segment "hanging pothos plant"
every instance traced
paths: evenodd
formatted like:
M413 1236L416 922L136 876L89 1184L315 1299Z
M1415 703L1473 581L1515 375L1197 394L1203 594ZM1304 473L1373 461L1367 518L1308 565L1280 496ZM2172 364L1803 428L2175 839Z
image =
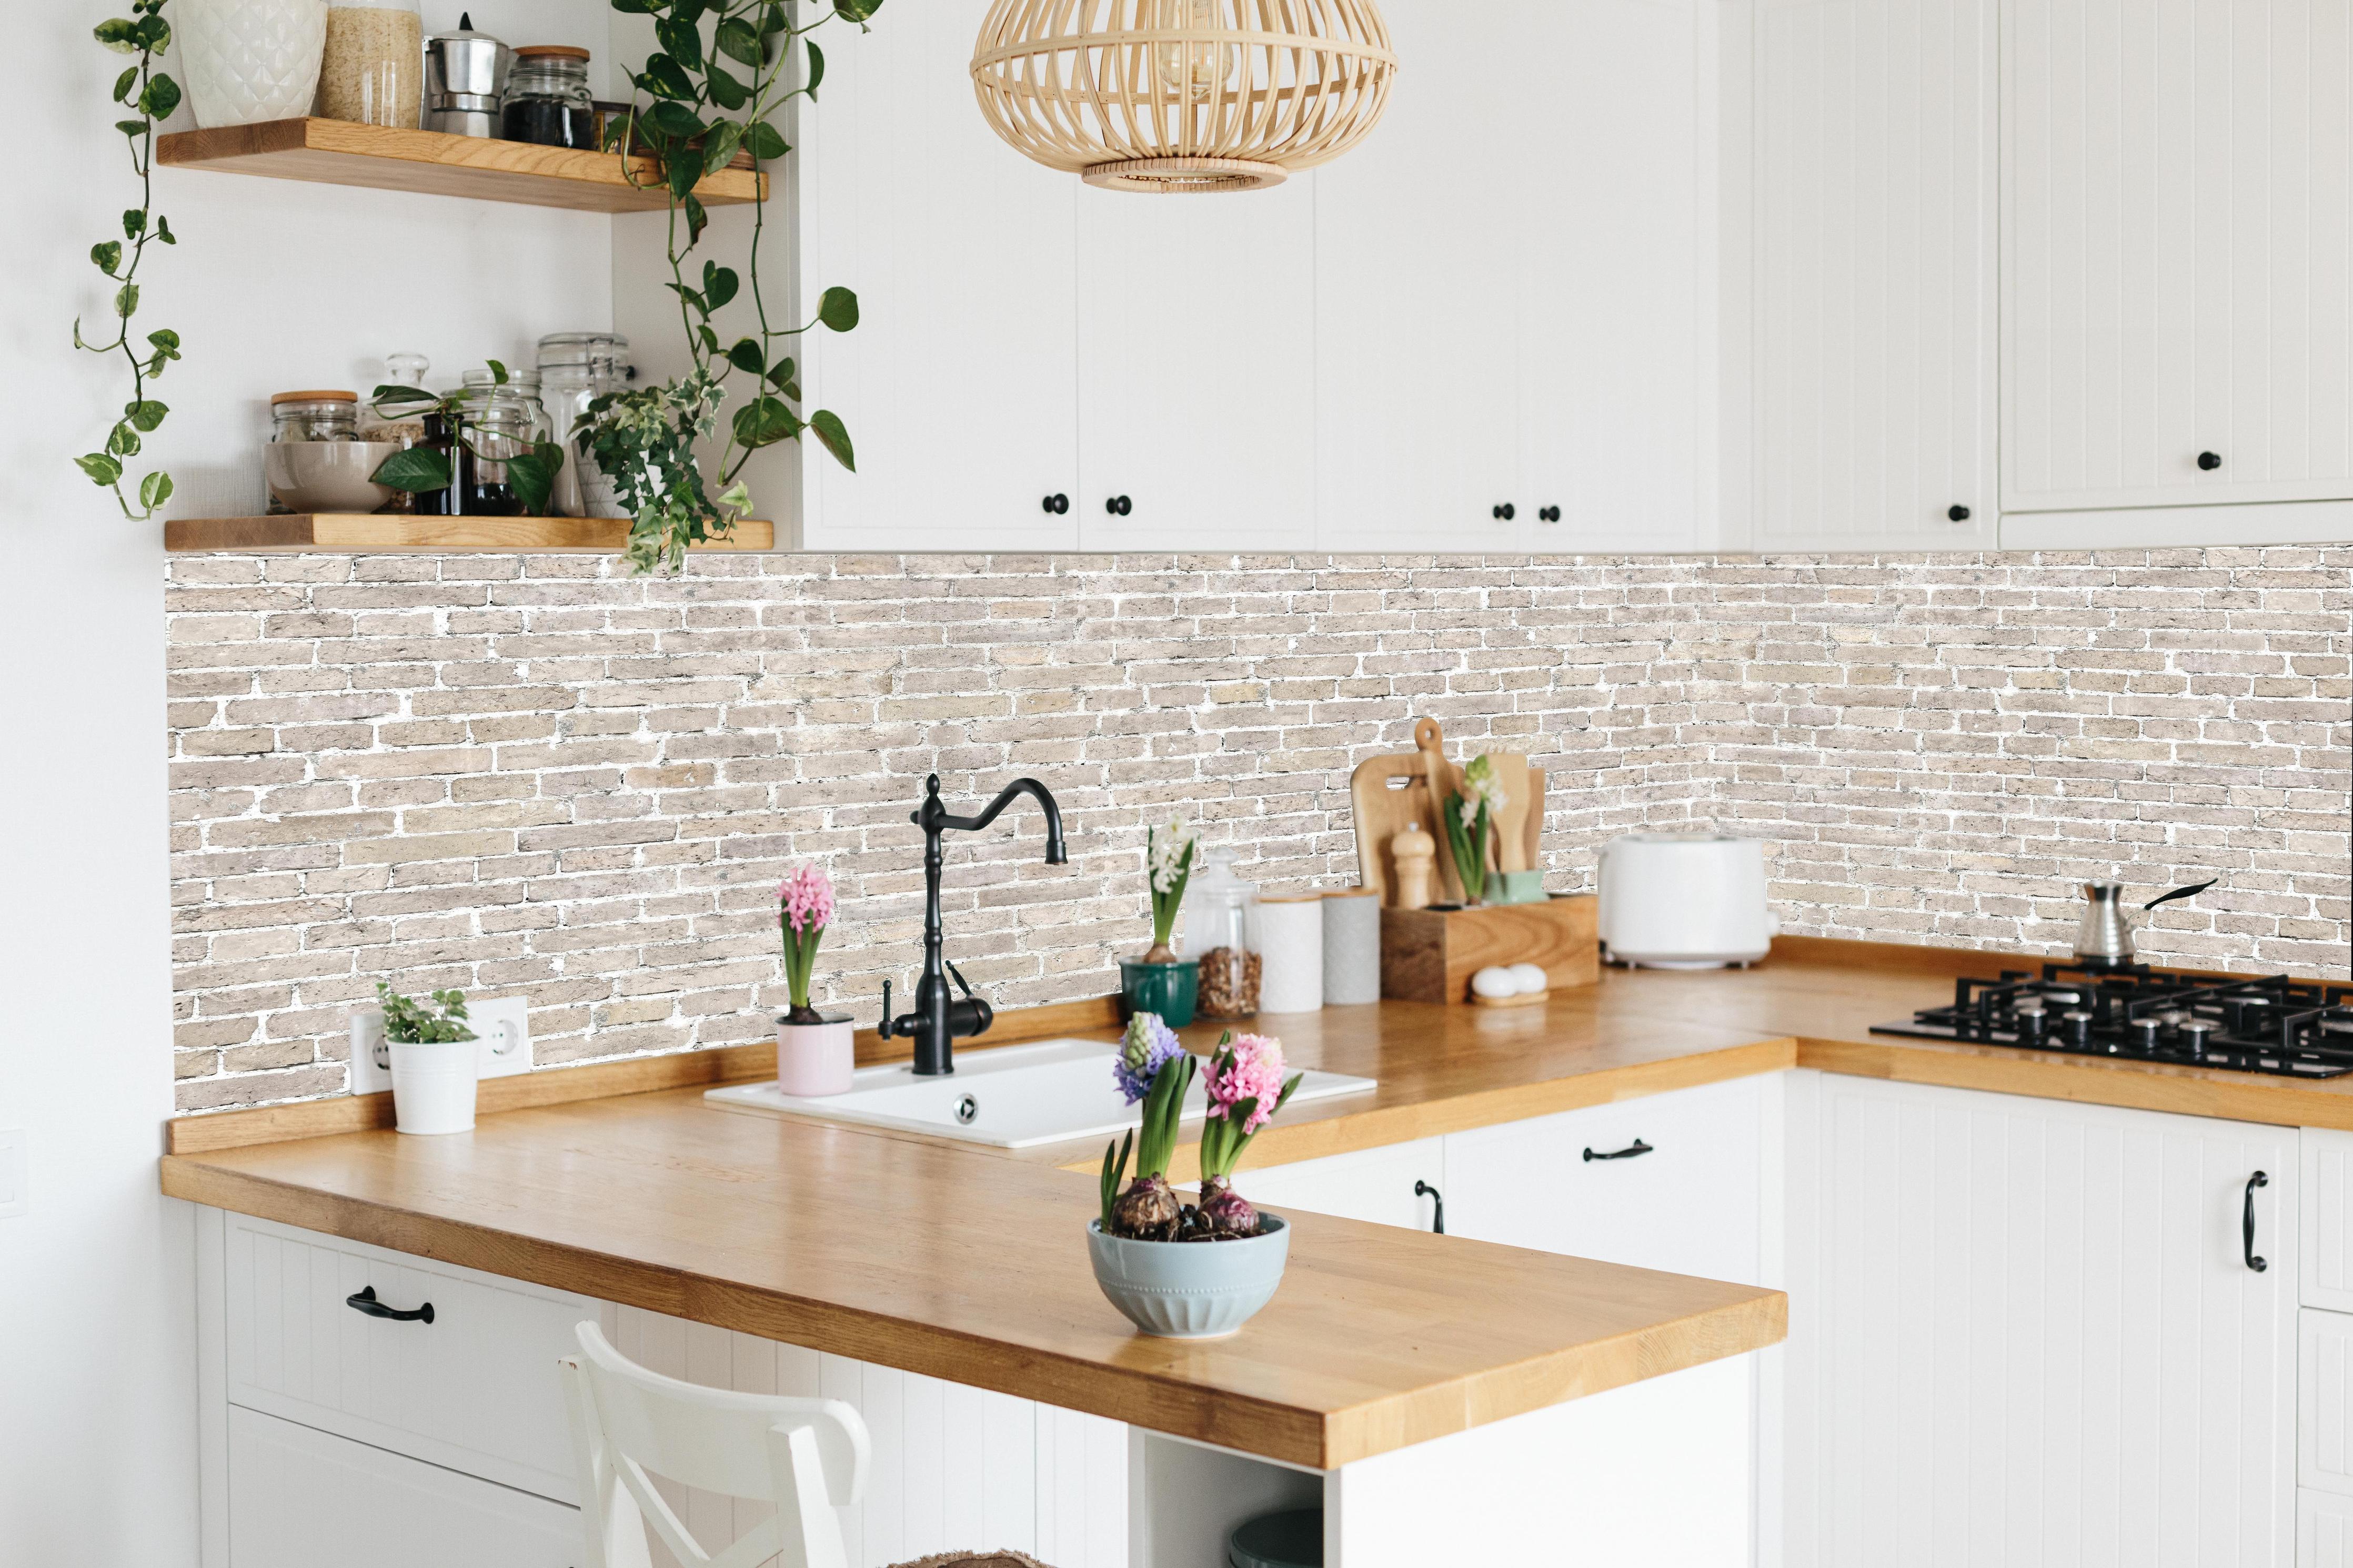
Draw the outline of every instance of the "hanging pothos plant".
M831 8L805 25L796 25L782 0L611 0L615 11L652 16L659 47L632 76L632 110L607 130L615 151L642 148L657 158L669 195L668 260L693 368L670 383L601 396L591 404L572 437L611 479L619 500L634 514L628 557L638 572L679 568L690 545L724 535L752 503L742 471L756 451L811 433L838 461L855 470L850 434L834 413L821 408L803 419L796 362L781 349L815 325L847 332L859 322L857 297L847 288L827 288L812 321L776 326L771 321L758 268L765 204L754 204L747 267L754 331L724 341L713 319L746 290L742 274L712 259L690 271L709 219L694 186L747 151L756 174L790 152L771 119L797 96L815 99L825 74L825 56L808 34L837 18L863 29L883 0L832 0ZM800 85L786 86L797 44L807 64ZM701 460L706 447L716 447L708 471Z
M166 0L133 0L132 17L110 19L93 29L96 40L111 51L137 58L115 80L111 97L135 116L116 121L116 128L128 140L132 164L142 184L142 204L122 213L122 238L104 240L91 247L90 259L115 285L112 305L117 331L111 340L86 341L78 317L73 330L76 348L102 355L121 354L130 373L132 395L110 432L103 449L74 459L96 485L111 491L127 518L150 520L173 494L174 482L166 471L152 471L137 483L137 509L123 489L127 460L141 453L143 437L160 427L169 409L148 395L148 384L180 356L181 340L175 331L162 328L145 334L143 348L132 342L132 321L140 305L139 269L149 243L176 244L167 220L153 211L152 178L156 122L168 118L181 100L181 89L171 77L153 68L170 42L171 29L162 15Z

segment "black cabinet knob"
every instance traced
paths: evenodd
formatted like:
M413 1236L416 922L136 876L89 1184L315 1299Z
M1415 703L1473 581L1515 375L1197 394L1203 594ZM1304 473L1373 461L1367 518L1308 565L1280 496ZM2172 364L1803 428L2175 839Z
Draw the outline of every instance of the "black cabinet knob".
M2200 469L2210 472L2219 468L2222 460L2220 454L2212 451L2205 451L2198 455L2197 463Z
M1949 521L1957 523L1968 521L1972 515L1970 508L1961 504L1956 504L1949 507L1947 515Z
M1513 521L1516 515L1515 506L1512 503L1507 502L1495 506L1493 510L1493 519L1504 521Z
M1066 494L1057 493L1044 497L1042 503L1043 510L1049 514L1057 515L1066 514L1069 510L1069 500Z
M1111 498L1106 500L1105 507L1107 513L1116 516L1128 516L1132 510L1132 503L1129 497L1123 495Z
M1548 523L1558 523L1562 517L1562 509L1557 506L1551 506L1540 509L1539 515L1540 520Z

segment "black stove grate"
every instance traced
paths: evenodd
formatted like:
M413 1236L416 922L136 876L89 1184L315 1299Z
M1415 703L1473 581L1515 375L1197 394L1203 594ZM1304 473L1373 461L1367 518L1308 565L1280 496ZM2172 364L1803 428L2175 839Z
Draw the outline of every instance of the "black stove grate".
M1952 1005L1922 1010L1911 1020L1873 1026L1874 1034L2036 1048L2094 1057L2207 1067L2321 1079L2353 1072L2353 987L2280 977L2221 977L2185 974L2140 965L2108 967L2048 963L2040 970L2003 970L1998 979L1959 978Z

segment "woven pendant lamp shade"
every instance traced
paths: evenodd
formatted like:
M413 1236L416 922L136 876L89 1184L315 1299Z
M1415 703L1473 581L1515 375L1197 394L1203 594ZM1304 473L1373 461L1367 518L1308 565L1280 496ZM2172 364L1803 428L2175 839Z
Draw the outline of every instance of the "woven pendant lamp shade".
M1000 137L1032 159L1108 188L1165 193L1245 190L1280 184L1289 173L1336 158L1371 132L1386 107L1398 67L1376 0L994 0L981 30L971 69L982 110Z

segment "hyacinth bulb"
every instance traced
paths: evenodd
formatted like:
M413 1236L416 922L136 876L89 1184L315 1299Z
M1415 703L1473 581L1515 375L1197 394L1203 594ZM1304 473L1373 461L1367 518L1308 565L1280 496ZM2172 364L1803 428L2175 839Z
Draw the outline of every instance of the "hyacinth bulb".
M1198 1208L1203 1216L1217 1232L1242 1237L1256 1236L1260 1227L1260 1217L1256 1209L1222 1178L1210 1178L1203 1184Z
M1172 1237L1179 1221L1181 1205L1176 1194L1162 1175L1138 1176L1113 1206L1113 1231L1124 1237L1141 1240L1166 1240Z
M1233 80L1239 63L1239 51L1235 47L1207 42L1172 42L1155 45L1155 71L1163 88L1195 105L1208 103L1219 89ZM1149 0L1155 26L1164 30L1208 31L1220 26L1219 0Z

